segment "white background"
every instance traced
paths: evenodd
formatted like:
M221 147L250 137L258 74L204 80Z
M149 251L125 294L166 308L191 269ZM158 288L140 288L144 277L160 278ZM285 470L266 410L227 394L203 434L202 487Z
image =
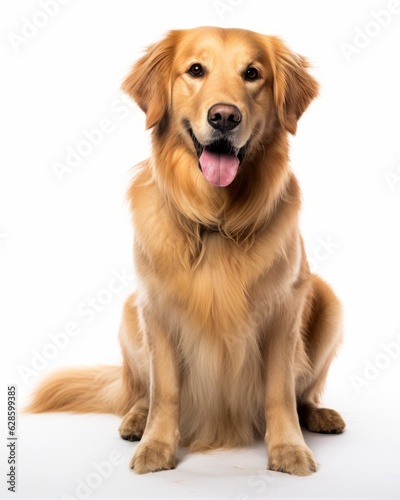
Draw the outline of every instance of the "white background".
M1 63L0 234L1 430L1 489L3 497L32 498L61 498L176 497L229 498L400 498L398 452L400 448L399 415L400 336L399 299L400 267L400 182L390 174L400 175L400 71L400 15L381 15L387 26L379 26L373 15L390 7L389 0L371 1L269 0L228 0L216 1L186 1L70 0L46 21L40 1L0 2ZM330 372L324 403L341 411L349 427L341 437L304 434L321 468L313 477L299 478L266 471L266 452L261 442L248 449L202 455L181 455L177 470L137 477L127 466L136 444L122 442L117 433L119 418L108 415L21 415L18 422L18 487L15 496L6 490L6 385L17 384L21 409L38 381L59 366L120 362L117 334L123 300L136 287L131 257L132 230L125 198L131 167L149 155L148 133L144 132L144 116L135 106L127 107L119 90L120 83L145 46L159 39L168 29L193 27L201 25L233 26L280 36L295 50L309 57L322 87L321 94L301 119L296 137L292 140L292 164L303 190L302 230L313 268L330 282L342 300L345 308L345 342ZM54 162L65 163L68 148L74 148L105 119L111 129L74 170L58 179L53 168ZM132 276L100 311L82 316L89 297L105 297L114 271ZM55 353L50 336L62 331L73 321L80 332ZM44 24L24 43L10 43L31 20ZM121 455L106 479L96 475L95 463L110 461L114 453ZM342 44L365 45L346 58ZM44 353L48 353L35 373L26 374ZM321 241L334 243L328 252L320 252ZM89 482L94 487L77 491L79 481ZM385 354L384 346L391 343L392 355ZM361 31L371 33L362 40Z

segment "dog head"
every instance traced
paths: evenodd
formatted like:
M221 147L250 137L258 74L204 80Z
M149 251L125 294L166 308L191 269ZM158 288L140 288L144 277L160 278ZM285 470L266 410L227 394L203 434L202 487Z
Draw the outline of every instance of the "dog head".
M124 82L122 87L138 104L146 114L146 126L170 130L192 154L208 182L213 185L223 187L233 183L241 164L248 161L280 132L285 131L295 135L298 120L318 91L318 84L307 71L308 65L304 58L292 52L277 37L269 37L245 30L202 27L190 30L171 31L164 39L148 48L146 54L137 62Z

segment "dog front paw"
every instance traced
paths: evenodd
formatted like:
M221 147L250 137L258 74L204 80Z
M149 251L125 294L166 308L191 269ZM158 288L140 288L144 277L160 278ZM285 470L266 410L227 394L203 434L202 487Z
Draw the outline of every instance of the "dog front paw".
M149 441L140 443L137 448L131 461L130 466L136 472L140 474L172 469L176 467L176 453L172 446L159 441Z
M302 476L306 476L311 474L317 470L317 465L310 450L305 445L291 444L283 444L272 447L269 453L268 469L275 471L284 472L295 475Z

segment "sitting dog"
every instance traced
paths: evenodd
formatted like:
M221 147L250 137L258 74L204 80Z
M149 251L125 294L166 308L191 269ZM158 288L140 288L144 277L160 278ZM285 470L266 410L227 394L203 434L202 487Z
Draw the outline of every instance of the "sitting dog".
M140 164L129 191L134 228L134 256L139 282L137 292L127 300L120 332L123 366L63 370L43 382L34 396L30 411L112 412L124 416L119 430L123 439L139 440L130 466L139 473L174 468L178 445L197 451L249 445L258 435L266 439L269 469L305 476L317 470L315 460L302 435L301 425L314 432L340 433L346 427L338 412L320 407L320 397L330 365L341 341L341 305L329 286L310 271L299 231L300 188L288 164L290 134L295 134L299 119L319 90L304 58L290 51L279 39L244 30L203 27L169 32L164 39L150 47L125 80L122 86L146 114L146 127L152 129L152 157Z

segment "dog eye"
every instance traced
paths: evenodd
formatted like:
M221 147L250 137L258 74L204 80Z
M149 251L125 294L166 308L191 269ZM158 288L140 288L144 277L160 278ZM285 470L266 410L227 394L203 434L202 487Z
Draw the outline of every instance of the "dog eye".
M202 65L197 63L195 63L190 67L189 72L192 76L196 77L200 77L204 75L204 71Z
M245 80L251 81L255 80L259 78L259 70L254 67L249 67L245 72L244 76Z

